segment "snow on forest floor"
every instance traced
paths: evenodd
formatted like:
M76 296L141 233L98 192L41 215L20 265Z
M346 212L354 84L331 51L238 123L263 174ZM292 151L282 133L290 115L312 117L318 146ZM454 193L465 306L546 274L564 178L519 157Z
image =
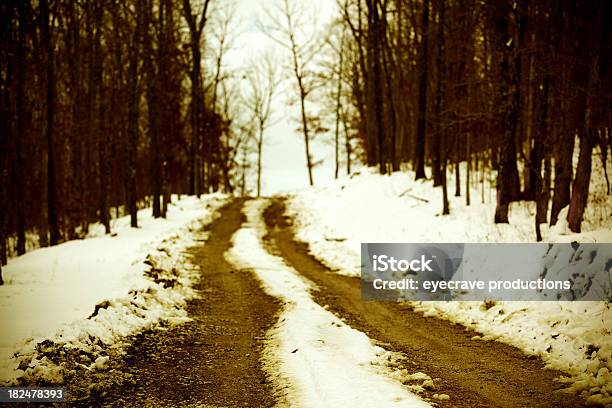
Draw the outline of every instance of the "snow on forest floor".
M393 357L391 353L376 345L365 334L350 327L333 314L314 302L309 293L312 285L279 258L268 253L263 245L262 238L266 228L261 214L267 204L267 200L253 200L245 204L244 212L247 216L247 223L232 237L233 247L226 255L227 260L240 268L250 268L261 281L267 293L284 301L285 305L277 324L271 331L265 358L265 367L277 381L277 388L284 391L290 406L310 407L329 406L371 407L382 406L424 407L429 405L406 389L397 378L397 374L385 362Z
M432 187L431 180L415 181L412 172L398 172L383 177L373 170L364 168L328 187L309 189L290 197L287 210L295 219L298 238L307 243L313 255L339 273L355 276L360 274L360 243L368 242L535 242L534 224L535 204L523 202L512 204L509 224L494 224L495 194L488 182L484 183L484 194L478 178L471 188L471 206L465 206L465 196L454 197L454 177L448 178L451 215L441 216L441 189ZM412 302L423 313L460 323L481 333L484 340L497 340L516 346L528 354L540 356L548 366L568 373L572 378L562 380L593 403L612 404L612 308L609 302L454 302ZM551 228L543 226L544 242L612 242L612 197L607 194L600 157L594 157L589 199L582 235L568 232L566 220L567 208L562 211L559 223ZM461 173L465 176L465 162ZM465 179L461 188L465 193Z
M56 246L36 250L11 260L3 270L5 285L0 287L0 320L3 324L0 339L0 383L14 384L25 383L63 383L71 374L68 368L87 369L102 369L109 361L107 349L125 337L155 326L159 322L182 322L189 318L183 307L188 299L195 295L190 286L199 275L181 251L194 242L191 232L212 221L217 209L226 202L226 196L215 194L200 198L186 197L169 205L167 219L153 219L149 208L138 212L139 229L130 228L129 216L114 220L113 236L101 236L66 242ZM66 361L72 361L71 367L67 367Z

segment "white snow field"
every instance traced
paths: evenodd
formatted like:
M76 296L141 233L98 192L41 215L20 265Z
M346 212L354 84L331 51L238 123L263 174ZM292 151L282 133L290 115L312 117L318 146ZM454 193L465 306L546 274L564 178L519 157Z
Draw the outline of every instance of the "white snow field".
M275 379L277 389L285 391L288 405L304 407L424 407L429 405L404 387L393 370L384 364L391 353L373 344L367 335L348 326L333 314L314 302L309 293L311 285L279 258L268 253L263 245L262 239L265 229L261 213L267 204L264 199L247 202L244 211L249 221L233 235L233 246L225 258L239 268L251 269L260 280L267 293L282 300L285 304L277 324L271 330L265 353L265 368Z
M198 198L186 197L175 201L168 208L167 219L153 219L149 208L138 212L139 229L130 228L129 216L114 220L113 236L102 236L66 242L56 246L36 250L11 260L3 270L5 285L0 286L0 320L2 327L0 338L0 383L16 384L19 378L29 381L63 382L66 368L46 356L55 345L61 346L64 353L74 350L85 352L91 363L83 369L101 368L108 360L101 346L109 346L126 336L151 327L160 321L184 321L188 314L181 308L194 293L190 286L198 274L180 251L193 242L191 231L212 220L218 208L227 201L225 196L215 194Z
M370 169L364 168L352 175L338 180L331 186L306 190L289 197L288 212L294 217L299 239L307 243L312 254L333 270L346 275L358 276L360 272L360 243L368 242L535 242L534 224L535 204L522 202L511 205L510 224L494 225L495 195L488 180L484 184L484 196L479 172L472 185L470 207L465 205L465 178L462 179L462 197L454 197L454 178L449 176L448 184L451 215L441 216L441 188L433 188L431 180L415 182L412 171L383 176ZM528 354L540 356L548 366L568 373L570 377L562 379L573 389L581 393L590 403L612 404L612 306L610 302L422 302L414 305L424 313L460 323L481 333L480 339L497 340L516 346ZM543 224L544 242L612 242L612 196L606 194L606 185L600 158L597 154L593 159L593 169L589 200L581 235L568 232L566 219L567 207L562 212L558 224L550 229ZM460 173L465 177L465 162ZM608 174L612 174L612 166L608 165Z

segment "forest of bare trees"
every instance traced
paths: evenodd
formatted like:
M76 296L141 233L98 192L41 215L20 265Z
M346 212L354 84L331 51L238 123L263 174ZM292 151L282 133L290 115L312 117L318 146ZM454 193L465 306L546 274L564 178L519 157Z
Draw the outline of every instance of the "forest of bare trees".
M446 168L455 172L454 195L465 195L466 205L470 204L470 174L460 174L460 162L467 162L467 172L484 169L497 171L495 223L508 223L509 203L520 200L537 201L536 235L541 240L540 223L557 223L561 209L569 205L568 223L572 231L579 232L588 194L592 157L596 151L605 164L611 143L612 99L612 3L603 1L452 0L337 0L342 17L336 22L348 35L335 40L336 62L334 72L343 79L342 107L337 110L338 119L348 121L350 136L358 140L368 165L378 167L381 173L399 170L401 163L410 163L417 179L431 177L435 186L443 186L443 213L449 213ZM335 84L327 87L332 95L338 95ZM571 159L577 154L577 167L574 171Z
M37 0L8 0L0 2L0 264L5 264L9 255L22 255L31 239L42 247L85 236L91 222L99 222L112 234L110 218L129 213L132 227L138 227L137 209L151 205L154 217L164 217L172 194L199 194L218 191L247 193L248 142L257 154L257 195L261 194L262 153L265 129L271 124L272 100L282 80L291 84L292 102L299 110L298 129L303 137L310 185L314 184L311 140L316 134L329 131L333 136L336 178L339 174L342 149L349 174L351 163L361 151L363 161L383 173L400 170L402 164L410 164L417 179L431 179L442 191L442 214L449 214L448 194L463 195L469 206L471 173L479 173L484 187L484 170L496 173L497 202L494 222L507 223L510 203L520 200L536 201L535 230L541 240L540 223L556 224L562 209L569 205L568 220L570 230L579 232L589 193L588 189L594 153L605 163L611 144L612 104L612 3L604 1L528 0L335 0L339 14L322 33L316 30L303 2L282 0L263 10L261 30L286 52L284 75L264 54L241 76L244 89L236 91L222 70L224 54L230 46L231 10L212 0ZM321 99L334 120L327 130L320 120ZM454 172L454 192L447 185L447 170ZM231 107L233 99L242 101L242 113Z
M227 42L228 13L211 11L210 0L196 2L171 0L84 1L62 0L7 0L0 3L0 257L3 265L9 253L24 254L30 233L42 247L85 236L91 222L100 221L111 234L110 216L130 214L132 227L138 226L137 210L144 205L152 205L153 217L165 217L171 193L198 194L221 190L231 192L235 186L234 173L236 147L228 109L223 106L225 88L220 69ZM203 33L212 22L215 41L204 41ZM207 72L201 64L207 54L213 62Z

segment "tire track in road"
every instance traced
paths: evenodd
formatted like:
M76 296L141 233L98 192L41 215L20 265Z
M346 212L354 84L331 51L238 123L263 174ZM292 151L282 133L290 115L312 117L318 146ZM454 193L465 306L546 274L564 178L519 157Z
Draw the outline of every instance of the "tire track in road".
M470 339L477 333L450 322L431 317L426 317L402 303L363 301L361 297L360 279L335 274L311 256L306 245L296 241L290 219L285 216L285 206L282 199L275 199L264 213L268 233L265 238L269 251L284 259L286 263L319 287L312 295L316 302L332 311L356 329L362 331L383 344L386 349L403 353L408 358L400 364L410 373L421 371L434 378L436 390L426 392L429 398L434 392L450 394L450 400L437 402L442 406L455 407L576 407L586 406L585 401L579 397L558 390L563 386L554 380L563 373L543 368L541 360L525 356L520 350L498 342L474 341Z
M232 239L234 246L226 255L227 259L238 267L250 270L257 276L266 292L283 301L283 308L273 329L268 332L268 343L264 354L265 368L271 375L277 388L283 395L283 403L292 407L351 407L356 408L393 407L420 408L431 406L406 389L396 377L398 373L388 367L387 360L398 358L394 354L374 345L368 336L344 323L335 315L314 302L310 294L311 284L292 268L286 265L283 259L273 255L266 249L263 240L266 231L262 211L270 202L266 199L258 199L245 204L244 212L248 220Z

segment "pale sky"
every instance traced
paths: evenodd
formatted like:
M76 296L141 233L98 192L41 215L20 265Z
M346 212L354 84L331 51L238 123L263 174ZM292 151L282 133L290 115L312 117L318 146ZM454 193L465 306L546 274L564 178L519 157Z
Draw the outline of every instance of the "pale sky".
M266 131L263 155L262 193L266 195L297 190L308 186L308 177L303 136L297 129L299 125L294 119L298 117L299 107L288 107L288 98L297 96L294 86L295 77L288 77L288 82L282 85L277 93L275 110L277 122ZM264 18L263 9L274 5L279 0L236 0L236 10L235 27L239 33L233 49L226 55L226 65L233 70L244 66L251 59L255 58L267 49L272 49L278 56L280 65L289 63L289 55L285 49L259 31L257 23L258 18ZM311 143L311 155L314 161L324 160L314 171L313 175L315 187L330 183L334 176L334 152L330 134L315 135L315 139ZM316 0L308 4L317 4L320 16L317 20L317 24L324 25L335 11L336 0ZM252 182L250 188L255 187Z

